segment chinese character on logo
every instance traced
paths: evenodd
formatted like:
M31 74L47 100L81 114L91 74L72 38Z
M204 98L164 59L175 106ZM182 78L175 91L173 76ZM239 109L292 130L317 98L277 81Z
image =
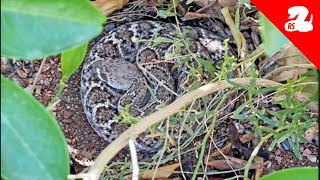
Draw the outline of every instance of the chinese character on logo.
M313 30L313 26L312 23L313 19L313 15L311 13L311 17L309 21L305 21L307 16L309 12L307 8L303 6L295 6L288 9L289 19L292 19L297 16L298 17L294 20L291 20L286 23L285 24L285 30L291 32L296 31L303 32L307 32Z

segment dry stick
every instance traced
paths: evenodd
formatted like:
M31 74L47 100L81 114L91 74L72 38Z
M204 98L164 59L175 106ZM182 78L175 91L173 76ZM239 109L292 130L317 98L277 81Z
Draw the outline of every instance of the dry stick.
M136 148L134 142L134 140L133 139L129 139L129 143L130 151L132 162L132 180L138 180L139 178L139 168L137 154Z
M201 87L195 90L189 92L176 99L174 102L160 110L145 117L141 119L138 123L134 125L129 128L124 132L114 141L101 152L91 167L88 172L88 177L91 177L90 180L97 180L104 169L106 164L123 148L127 145L130 138L138 136L140 133L144 132L147 128L156 123L160 122L179 111L183 107L187 105L196 99L206 96L212 93L233 87L234 86L230 84L225 80L222 81L208 84ZM280 83L269 80L261 79L257 79L255 84L265 87L270 87L283 85ZM229 81L232 81L243 86L248 86L251 78L236 78Z
M31 87L28 91L32 94L33 94L34 88L36 84L39 79L39 77L43 68L44 65L47 59L47 57L44 57L41 63L35 78Z

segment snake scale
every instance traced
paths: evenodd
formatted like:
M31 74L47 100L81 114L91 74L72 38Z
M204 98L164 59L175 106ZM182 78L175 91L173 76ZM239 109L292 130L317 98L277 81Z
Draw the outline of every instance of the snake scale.
M165 105L171 103L178 96L186 92L186 82L190 80L190 74L186 66L181 63L182 58L169 58L175 48L172 42L167 41L179 39L179 33L176 24L143 20L141 21L127 23L112 30L100 39L89 51L86 57L81 76L81 96L85 114L90 124L97 134L109 143L116 139L120 134L126 130L129 126L116 120L115 117L129 104L130 114L135 117L142 117L154 112L159 105ZM180 26L180 32L189 32L187 38L190 43L190 47L186 48L182 48L179 54L174 54L174 56L182 57L191 53L198 57L214 64L221 62L224 56L223 38L213 33L201 28L188 26ZM136 146L138 151L154 151L163 144L156 138L147 136L147 132L141 134L136 140ZM166 41L158 43L155 47L152 40L158 37L165 38ZM189 65L194 65L195 59L191 57L188 61ZM135 38L141 41L132 42Z

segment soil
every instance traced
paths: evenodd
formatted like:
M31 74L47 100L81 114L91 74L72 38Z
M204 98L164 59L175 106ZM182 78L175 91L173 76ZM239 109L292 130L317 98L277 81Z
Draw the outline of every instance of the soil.
M76 173L80 172L88 165L90 165L97 156L108 144L96 134L87 121L82 106L79 89L80 87L81 67L67 82L67 86L61 95L60 101L52 111L53 116L55 116L63 131L67 141ZM302 160L297 159L292 150L285 150L282 145L276 146L272 152L268 152L270 159L267 163L264 175L273 171L290 167L305 166L317 166L318 160L318 141L314 143L302 144L300 148L301 153L307 152L317 158L313 159L308 156L303 156ZM33 95L46 107L55 94L57 90L61 76L60 60L59 56L55 57L48 57L39 76L38 80L34 87ZM9 60L5 58L1 58L1 75L8 77L26 89L30 89L37 75L41 61L26 62ZM215 135L217 137L216 141L219 147L222 147L229 142L227 129L229 122L227 119L224 123L219 123L218 130ZM243 29L244 34L250 47L250 51L254 50L255 44L252 38L252 30L246 31L247 24ZM240 134L243 135L249 132L253 134L252 125L242 124L247 131ZM107 31L120 24L118 23L109 23L105 28ZM117 162L117 159L121 159L128 154L124 151L112 160ZM250 144L246 144L246 146L255 147L258 143L255 138ZM266 152L270 142L263 148ZM233 155L238 156L236 150ZM209 29L208 25L204 25Z

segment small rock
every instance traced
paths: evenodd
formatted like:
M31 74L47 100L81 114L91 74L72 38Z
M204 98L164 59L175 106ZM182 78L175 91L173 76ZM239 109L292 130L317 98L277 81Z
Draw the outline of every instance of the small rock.
M49 85L50 87L50 82L48 78L46 78L43 82L44 85L48 87Z
M282 153L281 152L278 148L275 152L275 155L278 156Z
M45 72L49 70L50 69L50 65L48 64L44 64L43 67L43 72Z
M55 63L51 58L49 62L50 62L50 64L54 65L52 64L56 64Z
M8 65L1 65L1 71L2 73L6 73L11 71L11 69L13 68Z
M73 113L69 111L64 111L63 116L66 120L67 119L71 117Z
M18 69L17 72L18 76L21 78L27 78L28 76L29 75L22 70Z
M42 101L48 102L51 98L49 95L45 94L44 94L42 98L44 100Z
M41 94L41 88L36 88L35 90L35 94L39 94L37 95Z
M72 121L72 119L63 119L62 122L70 124Z
M281 143L281 144L283 148L287 151L290 149L290 145L288 141L289 140L286 140Z
M275 160L280 164L283 158L279 156L277 156L276 155Z
M68 138L66 138L67 143L69 143L70 145L71 141L69 138Z
M234 123L235 126L239 134L242 134L245 130L244 126L239 123Z
M53 112L57 111L57 106L52 106L50 110Z
M267 169L268 167L268 169L272 166L272 162L270 161L269 161L266 166Z

